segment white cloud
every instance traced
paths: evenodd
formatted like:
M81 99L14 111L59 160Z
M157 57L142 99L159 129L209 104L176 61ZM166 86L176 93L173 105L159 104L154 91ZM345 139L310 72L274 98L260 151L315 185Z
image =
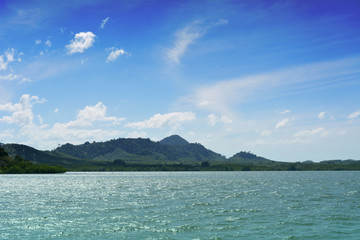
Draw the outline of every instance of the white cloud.
M241 77L229 80L219 81L195 88L194 92L189 96L183 98L182 100L192 104L199 108L218 113L231 112L231 108L233 104L239 104L253 100L260 101L258 100L269 99L296 94L300 91L312 91L316 90L311 83L316 82L316 87L320 88L327 87L330 80L333 87L343 84L355 82L360 71L360 57L355 58L351 58L335 61L323 62L295 67L278 71L255 75ZM299 84L303 86L299 91ZM348 76L343 79L342 76Z
M83 109L79 111L77 115L76 120L66 123L67 128L68 127L85 127L92 126L94 122L110 122L113 124L117 124L124 120L124 118L122 118L110 117L106 116L107 107L101 102L99 102L94 106L87 106Z
M12 62L16 59L14 59L15 49L13 48L9 49L5 52L5 54L7 58L7 62Z
M25 94L21 96L19 103L14 103L16 104L10 103L0 105L0 111L5 111L13 113L9 116L5 116L0 119L1 122L5 122L6 123L11 124L15 123L21 126L23 126L28 125L33 123L33 118L34 116L32 110L33 105L37 103L43 103L47 100L43 99L39 99L39 97L35 96L31 96L27 94Z
M219 121L219 117L214 114L210 114L208 117L208 121L211 126L215 126L218 121Z
M167 49L166 54L167 58L172 62L178 64L180 63L180 59L183 55L187 49L189 45L206 33L207 29L199 26L199 21L196 21L188 25L176 32L176 37L175 42L173 47L169 49Z
M16 49L12 48L10 49L9 49L5 51L5 55L0 55L0 70L6 70L8 66L8 64L14 61L15 60L14 56L15 54L15 50Z
M68 122L63 123L57 122L50 128L43 121L42 115L34 115L33 110L33 105L37 103L42 103L46 101L38 97L25 94L20 99L19 103L9 103L0 105L0 111L7 111L12 113L11 115L1 118L0 121L8 124L17 123L21 128L7 133L7 138L6 139L27 144L42 149L46 148L48 149L58 145L60 143L70 142L75 144L94 140L106 140L120 136L121 132L117 130L111 129L108 130L100 128L101 126L105 127L113 126L124 120L123 118L119 118L107 116L106 111L106 106L100 102L93 106L87 106L78 112L76 119ZM0 136L4 136L4 132L0 132Z
M38 45L39 45L43 42L40 40L35 40L35 44Z
M18 55L17 61L20 62L22 61L21 56L25 55L24 54L23 52L20 52Z
M15 75L11 73L7 75L0 75L0 81L11 81L16 79L20 77L17 75Z
M33 81L29 78L23 77L20 82L20 83L31 82Z
M326 129L321 127L311 130L302 130L298 132L293 136L298 137L307 137L318 136L323 137L327 136L329 132L325 130Z
M270 136L271 136L272 132L267 130L265 130L261 132L260 135L263 136L267 136L265 137Z
M229 21L225 19L219 19L216 23L216 25L224 25L228 24Z
M278 129L286 126L290 123L290 119L286 118L284 119L283 119L277 123L275 128Z
M354 119L358 117L359 115L360 117L360 111L355 111L357 112L354 112L350 114L349 114L347 118L350 119Z
M93 46L93 43L94 45L96 35L91 32L81 32L76 34L74 39L72 40L71 40L70 44L66 45L66 47L68 51L67 53L70 55L74 54L75 53L82 53L87 49Z
M228 117L225 115L218 116L214 114L210 114L209 116L208 114L208 121L209 125L214 126L219 122L221 122L225 124L229 124L232 123L232 120Z
M110 48L109 50L111 51L107 58L106 62L113 61L115 61L118 57L122 55L127 54L124 49L120 49Z
M327 112L320 112L318 115L319 120L320 119L323 119L325 117L326 113Z
M135 131L130 133L127 135L127 138L148 138L148 136L146 132L139 132Z
M291 111L287 109L281 112L279 113L282 114L286 114L291 112Z
M59 111L59 109L57 107L55 110L54 108L54 113L58 113Z
M157 114L155 115L149 119L141 122L137 122L129 123L125 126L139 129L148 128L161 128L165 126L169 126L174 129L179 128L181 124L185 122L194 120L195 118L195 114L191 112L172 112L174 113L163 114L165 115Z
M45 45L47 45L49 47L53 46L52 45L51 41L49 40L48 39L45 43Z
M108 17L104 19L103 19L100 27L103 29L105 25L108 21L109 19L109 17Z

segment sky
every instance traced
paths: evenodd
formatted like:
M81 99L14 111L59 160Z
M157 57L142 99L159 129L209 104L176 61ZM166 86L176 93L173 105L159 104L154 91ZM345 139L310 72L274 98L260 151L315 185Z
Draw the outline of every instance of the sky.
M292 162L310 160L316 161L332 159L360 159L360 1L354 0L335 1L329 0L295 1L245 0L155 1L53 0L0 0L0 142L25 144L43 150L50 150L66 143L77 144L121 138L148 138L158 141L172 134L178 134L190 142L197 142L214 151L229 157L241 151L248 151L273 160Z

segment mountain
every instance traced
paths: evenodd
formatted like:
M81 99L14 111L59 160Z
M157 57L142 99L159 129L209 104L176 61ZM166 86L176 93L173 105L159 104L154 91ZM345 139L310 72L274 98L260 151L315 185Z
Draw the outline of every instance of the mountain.
M167 137L160 141L159 142L163 144L171 145L176 146L185 146L189 144L190 143L178 135L173 135L168 137Z
M63 173L67 170L64 167L60 166L51 166L43 164L36 164L31 161L27 160L17 154L15 157L11 157L5 149L1 146L0 147L0 174L5 173L7 174L12 173L17 173L15 174L22 173Z
M232 162L240 164L261 164L263 165L270 164L274 163L274 161L258 156L250 152L241 151L230 158L227 160L230 162Z
M50 153L58 155L80 159L94 160L101 161L112 161L120 159L132 163L165 163L169 162L186 163L190 163L206 161L226 161L225 157L206 148L200 144L196 143L189 143L184 139L177 135L173 135L158 142L151 141L150 139L136 138L138 139L128 138L121 138L103 142L95 142L91 143L87 142L83 144L77 145L70 144L68 143L57 148Z
M88 163L82 159L77 158L66 155L56 153L48 151L41 151L26 145L18 144L4 144L3 147L10 156L14 158L18 155L19 156L34 163L41 164L47 164L53 166L61 165L65 167L76 165L84 164Z

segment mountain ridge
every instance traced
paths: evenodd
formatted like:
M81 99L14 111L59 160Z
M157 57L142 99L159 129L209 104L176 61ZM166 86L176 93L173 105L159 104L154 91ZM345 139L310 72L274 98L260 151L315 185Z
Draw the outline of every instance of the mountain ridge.
M290 170L360 170L360 161L354 160L328 160L317 163L311 161L297 162L284 162L274 161L254 154L250 152L241 151L228 158L205 147L199 143L190 143L178 135L172 135L159 141L153 141L147 138L122 138L114 139L102 142L87 142L76 145L68 143L62 145L50 151L42 151L26 145L18 144L1 144L5 149L14 159L17 155L35 163L47 164L55 166L60 165L76 171L81 170L101 171L112 170L121 170L126 165L128 170L136 170L149 169L147 166L154 166L150 169L167 169L166 166L172 165L174 169L182 170L191 169L199 169L195 167L200 165L203 169L214 170Z

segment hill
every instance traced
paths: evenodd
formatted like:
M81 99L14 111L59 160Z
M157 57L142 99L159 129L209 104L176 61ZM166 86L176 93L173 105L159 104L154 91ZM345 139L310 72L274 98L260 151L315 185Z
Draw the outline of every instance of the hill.
M22 158L37 164L46 164L54 166L61 165L72 171L165 171L200 171L204 170L209 171L229 170L242 171L255 171L310 170L360 170L360 161L352 160L329 160L316 163L311 161L299 162L284 162L274 161L254 154L250 152L241 151L228 159L221 155L206 148L202 145L198 143L190 143L178 135L172 135L157 142L149 139L139 138L120 138L102 142L86 142L83 144L75 145L68 143L61 146L51 151L41 151L25 145L17 144L7 144L3 145L4 149L10 154L6 158L18 156L18 160Z
M185 146L189 144L190 143L178 135L173 135L168 137L167 137L160 141L159 141L160 143L174 146Z
M51 166L55 166L60 165L66 167L70 167L76 165L82 165L88 163L82 159L77 158L58 153L59 154L48 151L43 151L30 147L26 145L18 144L4 144L3 147L6 152L13 158L19 156L36 164L46 164Z
M226 160L225 157L206 148L200 144L196 143L189 143L179 136L171 136L158 142L151 141L150 139L136 138L138 139L126 138L121 138L103 142L95 142L91 143L87 142L79 145L75 145L67 143L50 152L53 154L70 157L78 159L82 159L102 161L112 161L120 159L130 163L165 163L169 162L186 163L190 163L206 161L222 161Z
M66 171L66 169L60 166L51 166L43 164L35 164L32 162L21 157L21 156L17 155L13 158L9 155L3 147L0 147L0 173L34 173L62 173Z
M230 162L242 164L260 164L265 165L274 163L275 161L270 160L263 157L258 156L250 152L241 151L230 158L227 160Z

